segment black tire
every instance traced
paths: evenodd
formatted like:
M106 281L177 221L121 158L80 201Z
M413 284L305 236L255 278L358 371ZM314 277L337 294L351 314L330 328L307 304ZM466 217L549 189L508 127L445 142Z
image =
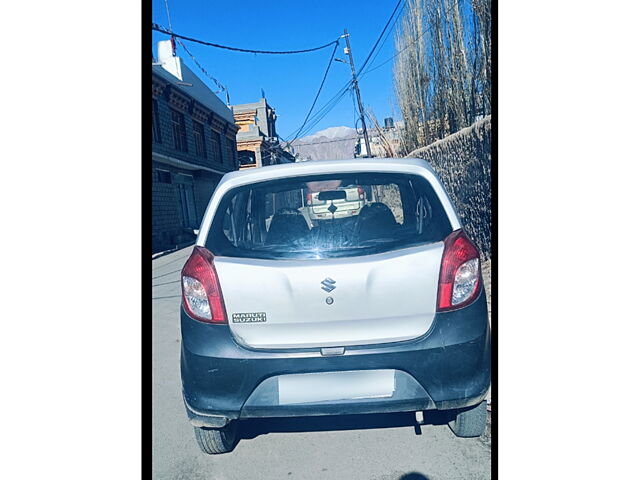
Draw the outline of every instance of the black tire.
M456 411L455 419L449 422L449 426L456 436L467 438L481 436L485 431L487 419L487 405L486 400L473 408Z
M233 421L225 427L220 429L194 427L195 436L200 449L207 454L219 454L231 452L238 442L237 422Z

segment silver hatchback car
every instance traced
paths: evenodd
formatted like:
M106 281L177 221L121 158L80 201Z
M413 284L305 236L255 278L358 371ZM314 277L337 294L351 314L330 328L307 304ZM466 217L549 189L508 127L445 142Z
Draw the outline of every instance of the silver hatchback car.
M447 412L450 427L457 436L472 437L483 434L486 422L485 396L491 381L491 339L478 250L463 231L451 201L433 170L425 161L414 159L354 159L271 166L226 174L212 195L192 254L182 270L181 330L182 334L181 369L184 402L200 448L209 455L231 451L238 441L237 420L254 418L441 410ZM356 215L337 215L350 187L356 185L362 198ZM325 209L322 222L308 217L309 194Z

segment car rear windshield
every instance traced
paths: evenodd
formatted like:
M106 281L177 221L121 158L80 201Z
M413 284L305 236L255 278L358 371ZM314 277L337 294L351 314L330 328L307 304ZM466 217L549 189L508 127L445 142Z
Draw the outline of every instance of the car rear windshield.
M441 241L453 230L442 205L429 182L421 176L389 173L345 173L339 174L307 176L273 180L236 187L225 194L217 208L205 246L216 255L249 258L329 258L372 254Z

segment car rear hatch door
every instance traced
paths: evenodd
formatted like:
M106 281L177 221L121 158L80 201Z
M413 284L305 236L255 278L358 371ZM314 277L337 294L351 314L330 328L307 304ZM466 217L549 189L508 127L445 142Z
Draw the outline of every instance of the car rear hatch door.
M418 337L428 332L435 315L439 268L443 250L443 242L429 244L370 255L324 259L255 259L224 257L215 257L215 265L218 273L231 331L239 343L252 348L279 349L363 345L402 341Z

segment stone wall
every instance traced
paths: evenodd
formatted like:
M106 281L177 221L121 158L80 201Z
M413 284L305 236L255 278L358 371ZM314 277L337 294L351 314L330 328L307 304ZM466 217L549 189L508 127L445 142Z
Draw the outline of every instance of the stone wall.
M438 174L455 205L465 231L480 249L484 260L491 257L492 192L491 187L491 115L474 124L428 146L413 151L406 157L413 158L421 158L427 160Z
M207 172L178 169L158 162L152 162L152 253L170 249L177 245L196 239L192 229L184 225L181 203L177 189L177 176L181 174L192 176L193 181L192 185L195 204L196 223L199 227L211 196L222 176ZM170 184L160 177L160 171L168 173Z

